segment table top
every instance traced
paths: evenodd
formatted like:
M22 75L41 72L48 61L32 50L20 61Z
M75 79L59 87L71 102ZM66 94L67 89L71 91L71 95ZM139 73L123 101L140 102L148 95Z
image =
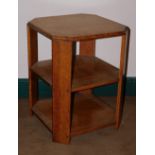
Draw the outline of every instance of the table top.
M28 23L28 27L29 26L38 32L42 34L51 39L74 40L73 41L93 39L103 38L124 35L129 28L126 26L113 21L97 15L89 14L71 14L69 15L53 16L36 18L32 20Z

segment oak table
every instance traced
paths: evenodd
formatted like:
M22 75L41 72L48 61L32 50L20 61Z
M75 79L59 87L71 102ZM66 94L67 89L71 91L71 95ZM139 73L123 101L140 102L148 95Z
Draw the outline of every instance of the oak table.
M129 36L129 28L116 22L110 20L93 14L70 14L72 15L67 15L46 17L36 18L27 23L28 41L29 88L29 96L30 112L35 114L45 125L52 132L53 142L68 144L72 136L78 135L111 125L115 125L116 128L119 128L121 120L122 108L123 98L122 92L124 78L126 70L126 59ZM122 39L120 57L120 67L117 68L95 56L95 43L96 39L99 39L111 37L116 37L121 35ZM99 86L108 85L108 84L118 83L116 107L115 109L94 96L91 89ZM52 56L49 60L42 61L38 61L38 42L37 33L39 33L51 40ZM40 78L46 82L51 86L52 93L52 97L49 99L40 100L38 94L38 79ZM80 43L80 54L76 55L76 44L78 40Z

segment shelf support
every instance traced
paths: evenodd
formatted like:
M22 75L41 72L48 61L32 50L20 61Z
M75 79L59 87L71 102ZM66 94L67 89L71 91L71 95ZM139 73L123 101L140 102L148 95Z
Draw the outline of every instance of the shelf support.
M95 56L95 39L92 40L80 41L80 55L85 56ZM83 93L87 95L92 93L92 89L88 89L88 90L81 91L81 93ZM90 66L89 66L91 69L93 66L93 65L92 63L92 67Z
M95 56L95 40L89 40L85 41L80 41L80 55L87 56Z
M120 61L119 76L118 74L119 78L117 94L116 109L116 128L119 128L121 122L123 110L124 103L125 97L124 99L125 95L125 79L127 67L127 62L129 41L129 34L130 32L128 28L126 32L122 37L121 46Z
M68 41L57 40L53 40L52 43L52 55L53 59L52 63L53 69L52 77L53 89L53 102L52 123L53 137L53 141L61 143L67 144L70 142L70 138L71 118L71 111L70 113L71 107L71 80L72 52L72 42Z
M31 71L31 66L38 61L38 41L37 32L33 30L33 29L28 26L27 27L27 35L28 41L27 39L28 49L28 65L29 81L29 99L30 111L30 115L32 115L32 107L36 102L38 99L38 79L36 75Z

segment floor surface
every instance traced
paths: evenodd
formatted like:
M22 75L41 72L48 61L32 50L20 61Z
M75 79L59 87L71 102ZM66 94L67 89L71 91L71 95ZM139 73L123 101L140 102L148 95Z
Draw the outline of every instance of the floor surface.
M31 117L29 116L28 101L29 100L19 99L19 155L135 155L136 153L136 115L136 104L135 97L126 97L126 102L124 108L124 113L121 126L118 130L113 127L103 128L105 129L100 129L94 132L72 138L71 143L68 145L60 144L52 142L52 135L47 129L35 116ZM114 100L108 97L104 100Z

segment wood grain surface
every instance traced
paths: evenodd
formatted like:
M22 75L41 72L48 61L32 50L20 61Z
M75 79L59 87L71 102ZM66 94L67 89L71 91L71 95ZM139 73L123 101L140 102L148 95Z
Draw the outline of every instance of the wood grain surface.
M102 60L96 57L82 56L76 56L75 62L73 67L72 86L72 92L84 90L91 88L97 87L98 86L110 84L114 83L118 81L118 69L109 64ZM49 84L52 85L51 74L52 72L51 63L52 65L51 60L47 60L39 62L38 62L33 65L31 69L35 73L43 79Z
M74 98L72 104L72 110L73 108L71 115L72 115L71 126L71 136L74 136L90 132L100 128L106 127L112 125L114 125L115 121L115 110L108 105L102 101L102 102L97 98L94 96L90 94L89 95L85 95L80 93L77 93ZM52 119L51 121L52 115L51 110L52 108L51 99L45 99L37 102L37 104L33 107L33 111L42 121L48 127L51 132L53 132L52 123Z
M29 93L30 113L34 112L39 118L53 133L53 141L58 143L69 144L71 137L77 135L96 130L96 129L115 124L116 128L119 128L121 120L123 100L122 101L123 94L124 78L126 72L127 48L129 44L128 27L100 16L91 14L72 14L70 15L55 16L35 18L27 24L28 28L28 55L29 77ZM95 56L95 43L97 39L112 37L116 37L117 36L122 36L122 41L120 59L120 65L119 69L100 59ZM92 95L91 89L95 87L111 84L118 83L118 91L115 111L113 108L106 104L98 98ZM38 61L38 42L37 33L40 33L51 40L52 45L51 49L52 55L52 59L42 61ZM49 84L53 92L51 100L38 101L38 79L39 77ZM80 43L80 54L76 56L76 44L78 40Z
M28 52L28 67L29 83L29 98L30 112L31 116L32 114L32 107L36 102L38 98L38 78L34 72L33 73L31 69L32 65L34 65L38 60L38 41L37 32L32 29L29 27L27 27L27 36Z
M51 39L71 40L74 41L82 40L97 39L101 38L124 35L127 27L123 25L100 16L91 14L72 14L70 15L55 16L35 18L27 24L40 33Z
M53 68L52 72L50 72L50 75L53 75L51 79L53 84L52 86L53 92L53 96L52 100L53 100L52 116L52 125L53 137L53 141L61 143L68 144L70 141L70 120L71 96L71 78L72 58L72 42L66 41L54 40L52 43L52 49L53 65L51 65L51 68Z

